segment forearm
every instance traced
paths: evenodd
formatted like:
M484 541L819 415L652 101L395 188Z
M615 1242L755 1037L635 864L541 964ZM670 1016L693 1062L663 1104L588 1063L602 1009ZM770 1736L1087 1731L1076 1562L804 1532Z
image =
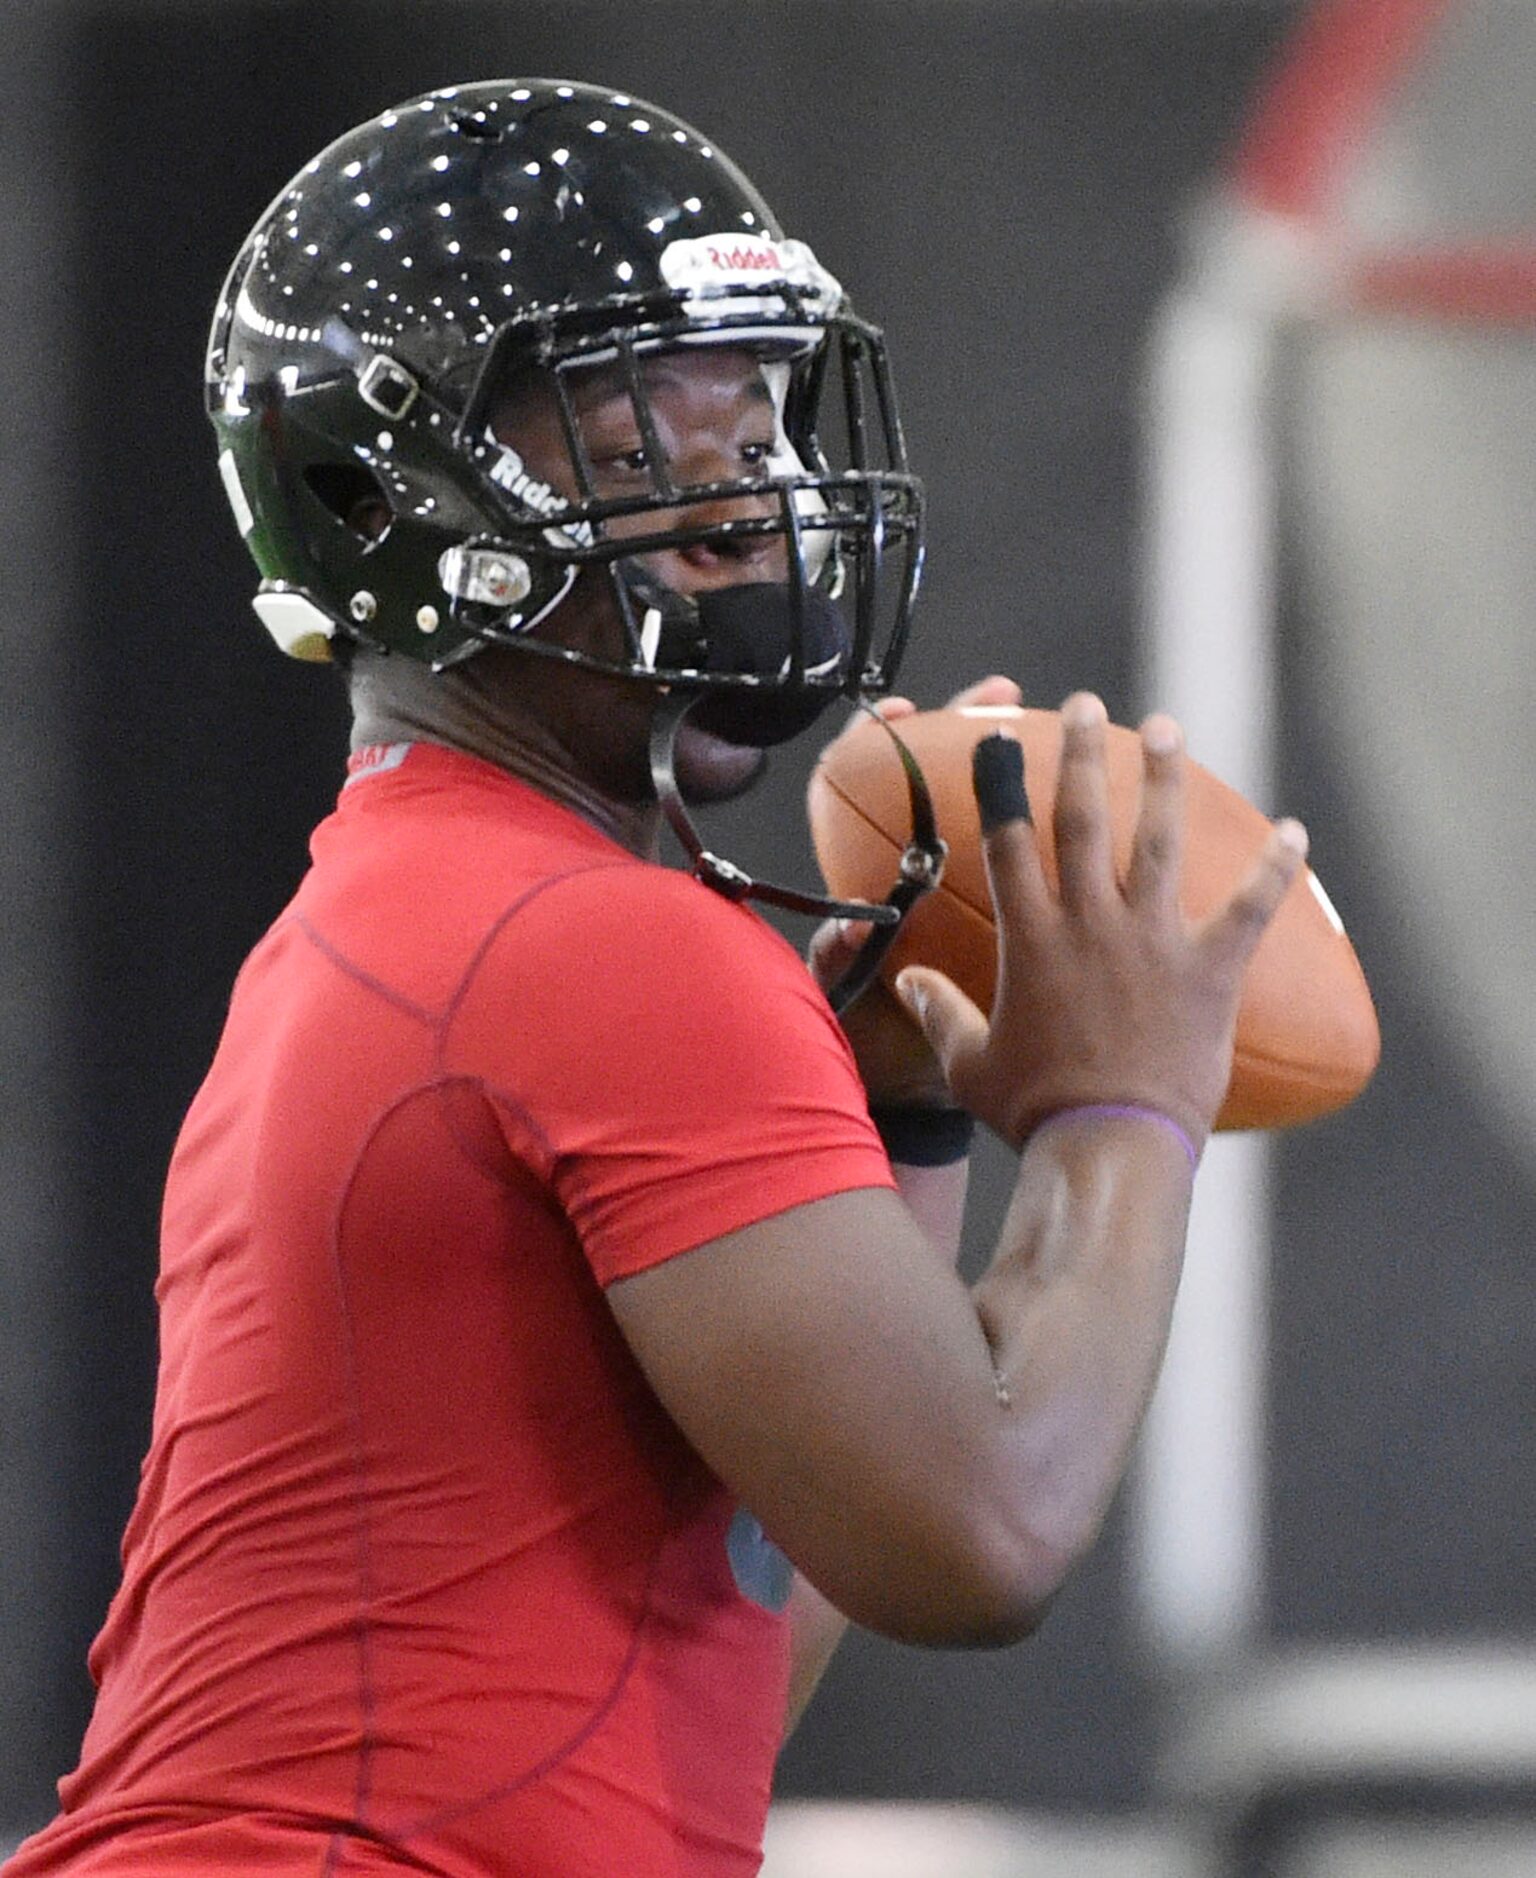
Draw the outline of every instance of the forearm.
M893 1162L892 1170L901 1198L943 1266L952 1270L959 1262L969 1175L969 1158L961 1158L938 1166L919 1166Z
M787 1741L799 1722L849 1626L849 1620L802 1576L796 1573L786 1611L790 1628L790 1675L782 1739Z
M792 1734L848 1628L848 1620L797 1572L788 1608L791 1659L789 1692L783 1738ZM903 1200L942 1262L952 1267L959 1259L969 1168L968 1158L937 1166L915 1166L893 1163L893 1173Z
M994 1452L1002 1488L1042 1562L1044 1578L1058 1577L1091 1545L1111 1502L1159 1372L1182 1262L1192 1177L1187 1155L1175 1137L1153 1122L1119 1119L1069 1122L1047 1129L1026 1147L997 1252L972 1294L995 1372Z

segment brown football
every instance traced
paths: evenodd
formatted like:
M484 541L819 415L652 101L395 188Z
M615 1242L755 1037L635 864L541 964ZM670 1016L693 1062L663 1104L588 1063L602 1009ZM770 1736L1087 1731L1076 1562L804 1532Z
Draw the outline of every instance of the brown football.
M1309 867L1291 888L1249 964L1240 1007L1231 1080L1216 1126L1223 1129L1278 1128L1314 1119L1349 1102L1367 1083L1379 1059L1380 1037L1373 1001L1358 959L1332 904ZM894 726L922 768L949 853L942 883L915 907L884 966L887 979L914 962L939 968L986 1010L996 978L995 931L971 779L973 746L998 730L1023 743L1026 784L1047 875L1056 884L1051 822L1062 735L1059 713L1009 706L919 712ZM885 728L866 720L830 746L810 779L808 803L812 835L827 887L838 897L880 899L888 891L911 830L908 788L898 755ZM1198 763L1188 762L1187 826L1180 898L1186 917L1198 921L1223 902L1251 866L1271 825L1260 811ZM1141 750L1137 733L1112 724L1106 745L1116 866L1124 877L1141 793Z

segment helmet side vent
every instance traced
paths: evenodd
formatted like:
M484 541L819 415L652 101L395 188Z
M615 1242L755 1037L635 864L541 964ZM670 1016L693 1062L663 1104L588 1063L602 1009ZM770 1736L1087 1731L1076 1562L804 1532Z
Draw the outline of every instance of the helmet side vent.
M339 463L319 463L308 466L303 472L305 482L311 493L337 522L366 542L383 540L393 518L393 512L383 486L375 475L361 464Z

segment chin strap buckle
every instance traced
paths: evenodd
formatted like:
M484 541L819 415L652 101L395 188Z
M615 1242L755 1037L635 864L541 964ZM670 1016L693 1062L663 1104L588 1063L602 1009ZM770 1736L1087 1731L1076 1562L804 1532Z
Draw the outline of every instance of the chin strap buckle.
M928 846L918 839L911 842L903 852L899 864L901 880L917 890L914 898L930 891L940 884L949 852L947 843L935 833L930 838Z
M751 895L755 884L750 875L730 861L707 850L701 850L693 857L692 868L697 878L732 901L743 901Z
M444 591L452 598L503 609L514 606L528 596L532 589L532 574L526 559L506 548L459 544L445 550L438 560L438 576Z

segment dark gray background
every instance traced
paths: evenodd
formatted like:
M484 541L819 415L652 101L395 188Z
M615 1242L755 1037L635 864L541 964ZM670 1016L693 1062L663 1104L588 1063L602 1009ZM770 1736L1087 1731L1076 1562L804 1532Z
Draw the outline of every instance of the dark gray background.
M88 1711L83 1652L109 1597L152 1400L154 1240L159 1189L176 1124L209 1056L234 970L303 867L305 838L338 784L345 725L335 681L275 655L246 605L255 580L225 510L200 401L201 348L224 266L268 197L321 143L388 102L452 80L513 73L572 76L646 95L715 134L890 335L914 456L933 494L930 580L904 687L928 703L989 668L1011 670L1038 704L1092 684L1122 719L1137 713L1138 399L1147 321L1178 267L1178 212L1230 146L1255 80L1296 14L1291 4L983 4L978 0L563 0L561 5L221 0L218 5L44 5L15 13L18 47L0 66L0 147L31 207L0 230L5 306L35 315L1 382L54 390L27 430L9 409L7 601L20 617L56 621L34 667L13 663L6 713L48 730L27 771L44 775L54 823L46 899L21 910L6 968L25 986L22 941L45 950L56 991L48 1117L56 1140L43 1226L6 1248L12 1271L51 1261L13 1294L0 1340L10 1471L28 1495L0 1512L7 1647L28 1672L0 1683L0 1822L38 1819ZM1305 609L1293 595L1284 635L1284 807L1301 812L1380 995L1388 1055L1368 1100L1283 1144L1278 1194L1269 1625L1273 1637L1367 1638L1523 1628L1532 1604L1530 1188L1452 1072L1395 944L1394 896L1337 786L1326 704L1310 689ZM1156 1737L1157 1691L1127 1614L1124 1530L1117 1520L1033 1644L999 1656L945 1658L860 1639L848 1646L784 1763L785 1793L954 1796L1112 1808L1137 1799ZM799 797L807 753L791 754L762 796L720 818L718 845L781 879L809 873ZM995 1227L1005 1168L988 1155L977 1185L976 1245Z

